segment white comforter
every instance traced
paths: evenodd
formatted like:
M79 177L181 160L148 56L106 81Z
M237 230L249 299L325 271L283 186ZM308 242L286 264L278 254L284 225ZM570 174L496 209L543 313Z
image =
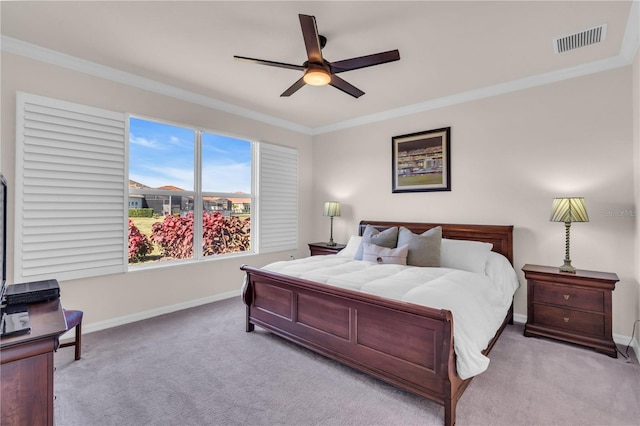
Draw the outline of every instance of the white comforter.
M496 263L487 265L487 272L490 276L454 269L406 266L365 262L341 256L313 256L308 258L277 262L267 265L263 269L347 289L359 291L383 297L451 311L454 318L454 348L457 355L457 373L463 379L480 374L488 368L489 359L481 353L487 346L504 319L511 303L513 295L519 284L514 270L505 259L490 258Z

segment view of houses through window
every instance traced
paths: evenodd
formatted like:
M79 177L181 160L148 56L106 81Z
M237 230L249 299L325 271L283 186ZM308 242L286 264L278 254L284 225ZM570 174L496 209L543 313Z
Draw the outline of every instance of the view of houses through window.
M180 259L200 259L216 255L249 251L251 247L252 165L252 142L211 133L196 129L130 117L129 137L129 264L135 264Z

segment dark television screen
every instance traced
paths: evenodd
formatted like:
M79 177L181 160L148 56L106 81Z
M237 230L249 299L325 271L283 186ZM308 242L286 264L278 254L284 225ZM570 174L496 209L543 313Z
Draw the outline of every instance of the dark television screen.
M4 297L4 293L6 285L6 260L7 254L6 250L7 228L7 183L3 175L0 173L0 216L1 214L0 223L0 251L1 249L0 258L2 263L1 268L1 289L0 297Z

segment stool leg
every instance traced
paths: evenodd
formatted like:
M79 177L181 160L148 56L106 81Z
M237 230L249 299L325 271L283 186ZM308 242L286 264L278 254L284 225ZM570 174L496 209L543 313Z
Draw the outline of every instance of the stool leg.
M80 360L81 358L81 332L82 322L81 322L76 326L75 339L75 360Z

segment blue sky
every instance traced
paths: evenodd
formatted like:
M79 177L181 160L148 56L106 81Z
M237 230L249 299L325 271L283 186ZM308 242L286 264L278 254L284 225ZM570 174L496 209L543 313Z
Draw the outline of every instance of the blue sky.
M129 170L129 179L153 188L171 185L187 190L193 190L194 160L194 130L134 118L130 118ZM202 138L202 158L203 192L251 192L251 144L247 141L213 134L205 133Z

